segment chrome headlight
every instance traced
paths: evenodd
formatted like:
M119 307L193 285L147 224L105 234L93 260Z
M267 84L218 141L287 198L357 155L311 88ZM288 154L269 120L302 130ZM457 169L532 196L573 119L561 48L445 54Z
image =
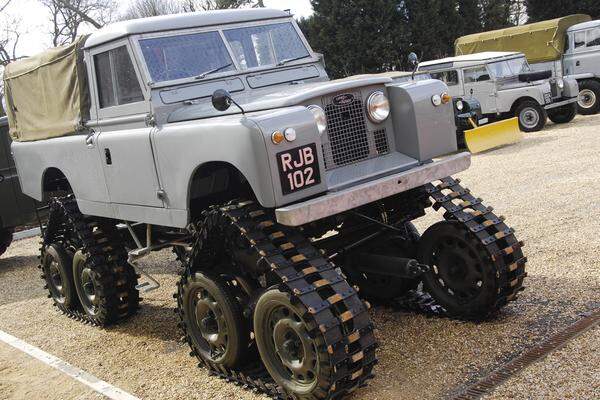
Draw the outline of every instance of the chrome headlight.
M367 101L367 114L370 120L375 123L382 123L389 117L390 113L390 105L388 99L382 91L376 91L370 95Z
M462 111L464 109L464 105L463 101L459 100L455 103L456 105L456 107L458 111Z
M322 135L327 129L327 120L326 115L324 111L320 106L316 105L311 105L307 107L310 112L312 113L316 123L318 130L319 134Z
M558 78L556 82L558 87L558 88L562 90L564 87L564 80L562 78Z

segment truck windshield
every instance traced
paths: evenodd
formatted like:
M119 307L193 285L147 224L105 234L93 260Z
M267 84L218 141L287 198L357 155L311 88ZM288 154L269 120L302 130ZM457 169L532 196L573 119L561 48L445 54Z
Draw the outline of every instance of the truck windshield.
M529 65L525 57L521 57L508 60L496 62L488 64L489 70L493 79L495 79L516 76L522 73L531 71Z
M218 32L204 32L199 33L161 37L140 40L140 46L151 77L152 81L157 82L169 81L201 76L209 71L218 70L219 72L235 70L232 59L221 37Z
M275 24L239 28L235 29L225 30L224 34L240 66L243 70L266 66L284 65L285 63L309 57L309 53L294 27L291 23L279 23Z

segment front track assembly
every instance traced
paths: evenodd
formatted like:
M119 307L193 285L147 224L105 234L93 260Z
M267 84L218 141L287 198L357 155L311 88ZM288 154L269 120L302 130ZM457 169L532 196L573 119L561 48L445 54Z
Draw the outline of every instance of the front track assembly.
M252 202L245 202L212 209L204 213L202 223L197 226L192 254L178 287L178 307L183 329L192 352L210 372L222 378L280 399L292 396L301 399L332 399L350 392L363 384L372 377L372 368L376 362L375 349L377 345L368 311L368 306L359 298L355 289L351 287L332 263L324 259L322 253L317 249L297 230L277 224L271 211L264 210ZM185 326L186 317L183 313L183 292L189 276L194 273L193 261L216 230L231 227L236 235L247 242L250 250L258 255L258 266L265 274L257 280L262 282L266 289L275 287L288 295L293 305L303 311L302 319L307 323L310 335L318 345L319 360L321 373L318 377L318 389L309 394L299 395L286 390L270 377L261 362L254 360L239 368L228 368L201 357Z
M467 293L462 305L456 293L453 293L446 281L449 274L443 274L434 264L439 261L433 254L420 255L422 262L431 264L432 270L425 278L426 288L439 304L444 307L450 316L470 320L483 320L489 318L509 302L515 300L518 294L523 288L523 281L526 276L525 268L526 260L522 251L524 244L516 239L513 229L506 225L503 218L495 215L492 208L484 206L481 199L473 196L468 189L461 187L459 179L443 178L439 184L429 184L425 186L426 191L434 199L433 210L444 209L445 226L432 226L427 230L450 231L454 237L436 247L428 243L428 231L423 234L420 250L426 247L429 253L433 247L435 252L444 252L439 248L445 245L454 246L462 253L457 262L467 265L461 275L466 279L472 278L476 288L489 291L473 297L482 304L466 304L470 300ZM470 272L467 264L472 264ZM450 249L449 257L454 256Z

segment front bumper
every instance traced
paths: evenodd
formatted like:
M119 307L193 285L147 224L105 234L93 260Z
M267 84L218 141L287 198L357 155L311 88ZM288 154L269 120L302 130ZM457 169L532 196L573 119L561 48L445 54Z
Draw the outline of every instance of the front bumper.
M279 223L289 226L299 226L362 206L426 184L468 169L472 159L468 152L463 152L392 175L364 183L339 191L326 194L313 199L276 209L276 218Z
M578 98L579 97L574 97L572 98L565 99L558 101L556 101L552 103L545 106L543 107L547 110L556 108L573 103L577 102Z

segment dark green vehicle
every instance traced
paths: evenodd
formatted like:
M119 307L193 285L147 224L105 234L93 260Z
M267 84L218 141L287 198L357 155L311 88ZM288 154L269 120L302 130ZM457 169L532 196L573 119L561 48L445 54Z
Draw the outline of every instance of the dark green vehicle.
M8 122L6 117L0 117L0 256L4 253L12 242L14 229L15 227L29 224L36 221L36 204L34 200L22 193L19 183L14 161L10 152L10 145L11 141L8 132Z

